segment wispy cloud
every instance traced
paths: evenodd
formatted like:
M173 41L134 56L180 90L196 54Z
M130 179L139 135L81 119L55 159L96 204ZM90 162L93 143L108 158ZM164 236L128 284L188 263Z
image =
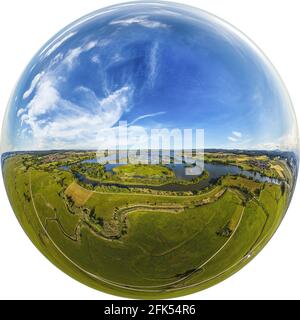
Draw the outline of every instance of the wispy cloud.
M232 135L240 139L241 137L242 139L242 135L243 136L241 132L236 131L232 131Z
M86 52L92 49L98 44L99 44L98 41L90 41L85 44L81 46L75 48L69 49L67 53L65 55L59 54L58 55L54 57L50 64L50 67L54 65L55 63L60 61L70 69L72 68L74 63L82 53ZM25 91L23 95L23 99L27 99L34 91L39 85L41 83L45 83L46 81L43 82L41 81L44 75L45 75L45 71L36 74L31 83L29 88ZM70 35L67 38L71 37L74 33ZM49 75L49 71L48 73L47 77Z
M70 70L72 68L74 63L81 54L90 50L94 48L98 43L97 41L91 41L85 44L85 45L70 49L67 53L63 61L67 66Z
M148 80L150 84L151 87L153 87L157 74L157 67L158 69L157 63L158 65L157 59L158 61L157 56L159 47L159 43L157 42L155 42L150 51L149 64L149 75Z
M267 141L263 142L255 143L250 146L251 149L264 150L284 150L295 151L299 152L300 143L298 133L298 129L296 123L290 128L289 127L289 131L277 138L272 141Z
M87 102L92 104L98 106L95 110L87 105L77 105L68 100L62 98L56 85L55 80L50 79L44 80L40 84L36 94L28 106L27 112L22 114L21 120L30 128L33 140L33 144L38 148L45 148L56 147L58 144L62 146L82 146L86 144L94 147L98 147L98 141L99 133L102 129L111 127L117 122L128 107L132 92L129 87L124 87L118 90L112 92L106 97L99 100L93 92Z
M230 136L227 137L227 139L231 142L241 142L243 137L243 134L241 132L237 131L232 131Z
M229 142L229 145L232 149L232 147L242 149L246 149L250 148L248 147L252 140L248 135L244 135L242 132L236 131L232 131L230 136L227 137L227 138Z
M44 73L45 72L40 72L42 73L38 73L33 79L29 88L23 95L23 99L25 99L29 97L36 87Z
M76 34L76 32L72 32L70 33L53 43L52 43L43 50L42 54L45 54L46 58L48 56L61 46L65 42Z
M100 63L100 59L98 55L94 55L91 59L92 61L93 62L97 64Z
M87 145L97 148L100 140L99 132L104 129L112 128L119 120L124 112L129 110L134 89L130 84L126 84L116 89L109 89L104 96L98 97L94 91L85 87L78 87L73 89L78 98L75 103L61 93L62 84L68 76L76 64L81 54L90 50L101 43L97 41L88 41L83 45L68 50L61 58L58 65L50 64L48 68L35 76L30 85L23 96L30 99L24 107L19 108L17 115L20 122L20 126L19 134L23 136L24 140L31 140L30 148L37 149L67 147L82 147Z
M135 119L130 123L129 122L129 126L133 125L134 124L140 120L151 117L154 117L165 114L167 112L158 112L156 113L146 114L138 117Z
M112 25L119 25L128 26L133 24L137 24L147 28L166 28L168 27L167 24L162 23L154 20L150 20L147 16L138 16L140 17L135 17L119 20L115 20L110 23Z
M228 136L228 140L232 142L236 142L239 140L237 138L230 136Z
M21 107L21 109L20 107L18 111L17 112L17 117L19 117L24 113L26 112L26 109Z

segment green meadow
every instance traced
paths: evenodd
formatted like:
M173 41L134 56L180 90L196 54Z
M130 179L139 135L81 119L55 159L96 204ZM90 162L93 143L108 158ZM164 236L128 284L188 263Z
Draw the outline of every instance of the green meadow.
M71 170L61 170L62 163L71 165L78 160L73 154L62 159L50 159L32 154L19 154L5 160L3 171L5 183L9 198L17 218L32 241L45 256L66 273L91 287L122 296L137 298L166 298L191 293L208 287L226 278L251 260L266 244L278 227L286 211L290 198L291 192L289 168L282 162L271 164L272 175L280 175L288 181L280 184L259 182L240 176L227 175L198 192L181 192L164 191L153 193L147 192L147 184L144 189L138 191L133 188L122 190L115 187L97 188L79 181ZM173 171L163 166L127 165L112 169L124 183L130 182L137 177L146 181L156 176L174 178ZM86 158L84 154L79 157L80 161Z

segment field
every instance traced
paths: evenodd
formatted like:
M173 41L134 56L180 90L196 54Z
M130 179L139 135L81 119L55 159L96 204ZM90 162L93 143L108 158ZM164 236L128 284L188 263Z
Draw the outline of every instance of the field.
M240 176L226 175L199 192L184 192L162 191L151 194L146 188L139 190L131 188L121 190L116 187L97 188L77 180L72 170L61 170L62 164L72 164L92 156L83 154L78 155L74 154L55 156L51 155L20 154L7 158L4 163L3 172L7 192L16 215L28 236L44 255L65 272L80 281L92 287L114 294L137 298L164 298L187 294L210 286L224 279L239 269L253 258L269 240L279 225L285 213L291 197L291 180L293 176L287 164L282 160L252 159L254 165L258 161L271 162L270 167L282 179L280 183L264 183ZM130 180L137 176L160 177L165 176L174 177L171 170L161 166L128 165L114 168L116 174ZM250 156L245 156L240 162L250 161ZM266 168L261 168L261 174Z
M113 170L120 178L124 177L125 178L129 178L139 176L152 179L164 177L173 177L174 175L173 171L167 168L168 167L153 165L136 165L128 164L118 167L114 168Z

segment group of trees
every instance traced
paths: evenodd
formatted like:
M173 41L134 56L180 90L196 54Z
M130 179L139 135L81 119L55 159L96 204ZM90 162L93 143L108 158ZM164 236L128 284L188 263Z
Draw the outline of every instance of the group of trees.
M102 228L104 225L104 219L100 216L97 217L96 212L96 211L95 207L92 207L89 214L89 217L91 221L92 222L101 226Z
M89 177L99 179L103 177L105 173L105 169L103 165L96 163L79 163L72 165L71 168L70 168L72 172L78 172Z

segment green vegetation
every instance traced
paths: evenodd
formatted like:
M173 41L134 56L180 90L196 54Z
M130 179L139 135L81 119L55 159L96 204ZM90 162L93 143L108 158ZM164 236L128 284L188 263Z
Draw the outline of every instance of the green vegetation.
M157 186L161 186L167 184L179 184L184 185L195 184L209 177L208 171L204 171L201 175L195 177L189 180L177 178L172 170L166 166L162 165L153 165L133 164L121 165L112 169L112 171L106 171L104 165L97 163L89 163L83 162L72 165L70 168L74 174L78 173L93 181L100 181L107 184L112 184L117 183L121 185L136 185Z
M102 179L106 178L105 173L105 169L103 165L96 163L77 163L73 165L70 168L73 173L78 172L92 179Z
M271 160L267 155L259 156L250 156L241 154L237 155L232 153L224 153L221 152L217 153L205 153L205 162L210 163L222 164L227 165L233 165L237 166L243 170L258 172L263 175L272 178L280 179L284 181L290 179L291 182L291 173L289 169L283 161L277 160Z
M172 170L162 165L127 165L114 168L112 176L107 177L103 165L78 162L91 158L91 153L75 153L53 155L25 154L17 155L6 160L3 169L4 178L9 198L19 221L30 238L44 255L64 271L85 284L115 294L138 298L163 298L186 294L205 288L220 281L239 269L256 255L267 242L275 231L284 215L290 199L291 179L288 169L283 161L270 164L281 166L274 169L281 172L286 181L281 184L261 183L244 177L227 175L202 190L195 192L185 192L150 190L146 184L152 185L154 180L169 182L176 180ZM143 181L144 188L94 187L75 180L74 173L84 171L87 177L98 179L122 181L130 186L130 182ZM71 165L71 171L62 170L61 165ZM208 177L206 172L192 183ZM269 161L265 158L260 161Z
M175 176L172 170L166 167L167 166L157 165L146 165L138 164L140 165L130 164L126 164L128 165L123 165L119 167L115 167L113 170L114 173L117 174L120 179L125 179L139 177L151 179L159 179L163 178L174 177Z

